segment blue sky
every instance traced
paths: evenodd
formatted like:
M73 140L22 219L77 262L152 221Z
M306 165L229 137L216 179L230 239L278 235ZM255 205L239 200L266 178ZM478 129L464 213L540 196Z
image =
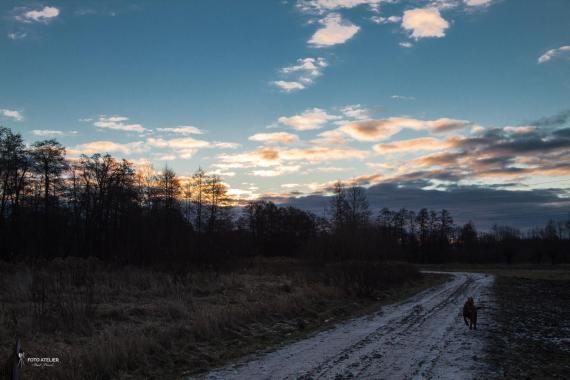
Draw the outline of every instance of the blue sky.
M22 133L28 142L54 137L67 146L69 157L102 151L140 163L150 161L158 169L167 164L184 177L200 166L221 175L233 193L247 199L269 193L275 197L325 192L336 178L364 185L387 183L413 183L427 189L477 185L521 190L543 187L569 188L570 166L569 102L570 96L570 1L454 0L425 1L419 0L181 1L62 1L36 2L4 0L0 5L0 123Z

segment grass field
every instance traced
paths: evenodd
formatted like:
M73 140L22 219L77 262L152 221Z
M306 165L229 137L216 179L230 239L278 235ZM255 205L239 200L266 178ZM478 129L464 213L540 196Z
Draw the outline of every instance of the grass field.
M344 319L370 312L383 304L394 302L445 280L446 276L421 274L410 264L388 263L374 265L355 263L321 266L279 258L245 262L230 271L193 271L173 273L140 268L111 268L97 261L73 259L57 260L34 268L24 265L0 264L0 358L6 361L17 336L21 339L23 348L29 357L58 357L61 363L49 368L25 366L25 379L106 379L177 378L187 374L204 371L239 357L300 338L318 329L326 328Z

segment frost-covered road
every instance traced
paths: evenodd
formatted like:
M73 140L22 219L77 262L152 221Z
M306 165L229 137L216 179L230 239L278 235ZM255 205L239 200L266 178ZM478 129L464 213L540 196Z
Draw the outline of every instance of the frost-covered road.
M489 275L469 273L453 273L454 279L442 285L425 291L401 303L384 307L381 312L349 321L300 341L259 357L206 374L201 378L210 379L393 379L456 379L485 378L486 368L482 360L485 336L488 324L485 308L491 304L490 287L494 279ZM478 330L470 332L460 316L462 305L468 296L474 297L477 304L484 307L479 313Z

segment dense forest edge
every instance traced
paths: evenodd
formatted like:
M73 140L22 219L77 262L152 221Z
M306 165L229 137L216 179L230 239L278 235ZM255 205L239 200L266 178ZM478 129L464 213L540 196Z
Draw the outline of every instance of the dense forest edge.
M334 186L326 216L317 216L307 211L262 200L241 203L231 198L222 179L199 169L190 177L180 177L171 169L154 170L149 164L136 167L133 163L104 154L82 155L77 159L66 159L66 149L56 140L39 141L27 146L20 135L6 128L0 128L0 260L11 261L26 260L33 261L72 256L97 258L119 264L148 265L163 267L185 268L189 265L225 266L238 258L260 256L286 256L318 261L361 260L393 260L426 263L457 262L490 263L504 262L563 263L570 259L570 221L550 221L546 226L522 232L509 226L494 226L491 231L478 232L473 221L458 227L447 210L391 210L384 208L373 216L363 188L337 182Z

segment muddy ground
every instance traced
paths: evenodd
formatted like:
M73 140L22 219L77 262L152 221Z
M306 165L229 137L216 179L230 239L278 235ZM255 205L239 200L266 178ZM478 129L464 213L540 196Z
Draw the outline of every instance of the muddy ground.
M488 360L495 370L494 378L521 379L570 379L570 280L550 280L500 276L495 280L494 289L496 305L500 305L498 309L488 310L496 322L490 326Z

